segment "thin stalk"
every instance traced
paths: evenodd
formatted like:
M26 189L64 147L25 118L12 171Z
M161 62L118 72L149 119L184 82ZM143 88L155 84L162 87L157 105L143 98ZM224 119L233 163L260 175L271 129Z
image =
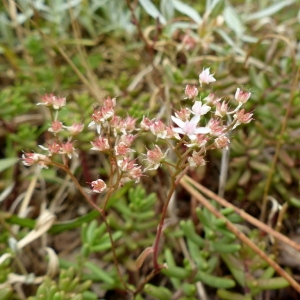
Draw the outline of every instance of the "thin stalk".
M183 171L178 174L178 172L174 173L172 177L172 184L167 196L167 199L163 207L163 212L162 210L161 218L159 223L157 232L153 248L153 260L154 270L160 271L161 267L158 263L159 244L161 237L164 223L167 213L168 206L174 192L183 176L185 175L189 168L190 167L186 167Z
M70 177L80 192L88 203L100 213L104 222L106 226L107 231L109 235L110 242L112 247L112 251L114 262L115 267L120 281L124 287L126 291L130 292L131 293L132 291L128 289L127 285L123 278L122 274L121 274L115 248L115 244L113 240L112 233L108 223L105 215L105 211L99 207L96 203L93 202L91 198L87 196L84 190L80 184L79 183L77 179L66 165L60 164L61 163L52 162L53 165L65 171Z

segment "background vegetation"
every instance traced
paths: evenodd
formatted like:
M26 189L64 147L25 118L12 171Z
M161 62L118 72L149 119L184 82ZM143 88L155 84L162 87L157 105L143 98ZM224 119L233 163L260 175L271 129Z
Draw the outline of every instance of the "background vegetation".
M299 285L299 198L300 163L299 150L300 106L299 86L300 34L300 17L299 2L295 0L234 1L216 0L197 1L161 0L96 0L16 1L4 0L0 5L0 122L0 209L0 299L232 299L298 299ZM148 174L138 185L127 184L111 197L107 215L122 276L128 286L126 291L116 271L108 235L99 215L82 198L67 175L53 168L43 171L23 166L19 160L23 152L35 151L48 139L49 116L44 108L36 105L45 92L67 97L68 109L61 111L65 123L78 121L88 126L94 105L101 104L105 96L117 97L119 113L137 118L162 116L167 120L183 98L185 85L194 83L204 67L210 67L218 80L212 89L217 95L233 94L238 86L253 93L247 104L247 111L253 111L255 121L233 132L228 159L221 151L209 152L206 167L190 171L187 175L202 186L191 188L186 179L176 194L176 201L171 213L176 222L165 231L165 240L160 259L169 267L148 281L152 266L147 259L139 269L135 262L142 251L152 245L164 199L162 191L168 188L168 173L162 170ZM76 138L79 157L72 162L71 169L84 188L100 174L107 175L105 159L89 151L92 132L86 129ZM216 193L234 206L225 208L217 199ZM282 272L269 262L268 258L278 263ZM257 246L266 257L254 251L253 244ZM216 195L203 192L203 185ZM283 235L275 239L273 230ZM239 241L240 235L244 235L248 241ZM19 242L24 241L24 247L18 248ZM234 226L230 230L228 219ZM153 142L145 139L145 145Z

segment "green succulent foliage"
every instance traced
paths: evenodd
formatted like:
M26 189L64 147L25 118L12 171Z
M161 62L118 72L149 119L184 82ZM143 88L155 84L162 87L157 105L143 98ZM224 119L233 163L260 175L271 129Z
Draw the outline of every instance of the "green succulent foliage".
M97 295L89 290L92 283L92 280L83 281L77 276L74 268L70 268L66 270L62 269L60 272L59 277L57 282L50 278L46 278L44 282L39 286L35 296L29 297L28 300L69 300L73 299L80 300L97 300Z
M176 291L180 290L183 296L179 299L193 299L196 294L196 282L200 281L206 285L217 289L220 299L229 299L229 295L238 295L239 299L245 300L260 293L265 290L279 289L288 286L288 282L283 278L279 277L274 277L274 270L251 249L245 246L240 245L234 234L226 228L226 219L234 223L241 223L242 219L230 208L222 209L221 212L224 216L224 219L218 219L206 209L196 208L196 214L202 226L203 232L201 236L197 233L192 220L180 221L180 230L172 233L174 237L185 237L190 259L185 258L179 266L171 248L166 248L164 254L165 260L168 267L161 272L169 277L171 283ZM158 299L172 299L170 298L162 298L170 292L165 288L152 287L150 284L147 294L152 295L157 295ZM257 231L253 230L249 236L263 251L267 245L260 241ZM244 295L231 292L230 289L234 288L237 284L244 288L247 287L250 291L249 295ZM225 263L231 274L220 276L219 271L220 259ZM261 275L258 277L255 275L258 271ZM246 267L244 262L249 262Z
M94 282L98 282L104 285L103 288L108 289L113 289L121 286L117 275L114 270L105 270L88 260L92 253L101 253L105 254L109 250L111 249L111 242L104 222L99 226L96 220L92 220L89 224L83 224L81 230L81 235L82 243L80 263L84 265L84 267L88 269L88 273L84 273L84 278L91 280ZM122 231L117 231L112 234L113 241L115 242L120 239L123 235ZM111 259L105 259L104 255L103 260L109 261Z
M1 119L5 120L6 122L10 121L15 117L23 114L27 112L31 109L33 108L33 106L25 95L26 89L25 91L23 86L14 86L14 88L10 87L7 87L0 90L0 103Z
M88 257L92 252L99 252L106 251L111 249L111 244L108 233L106 231L106 227L104 222L99 226L96 220L94 220L88 224L83 224L81 230L81 237L83 246L82 250L82 254L84 257ZM122 237L122 233L121 231L117 231L113 233L113 240L116 241Z
M140 185L130 188L128 193L128 197L123 197L114 202L110 202L109 205L115 209L122 216L123 222L120 221L120 219L115 217L112 214L109 219L110 222L114 228L128 232L135 231L141 232L153 229L157 226L157 219L155 218L154 205L156 201L156 195L153 193L148 194L146 190ZM141 241L128 241L128 246L131 242L133 246Z

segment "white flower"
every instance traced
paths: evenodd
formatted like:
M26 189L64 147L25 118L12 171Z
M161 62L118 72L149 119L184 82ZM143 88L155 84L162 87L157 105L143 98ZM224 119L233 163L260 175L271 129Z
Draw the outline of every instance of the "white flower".
M184 122L178 118L171 116L172 119L174 123L176 123L179 127L177 128L173 128L173 131L177 133L182 134L188 135L188 137L192 140L196 139L198 133L199 134L206 134L210 132L210 129L206 127L197 127L198 123L200 119L200 115L195 115L190 121L186 121Z
M217 80L212 76L215 74L210 74L210 68L206 68L205 70L203 69L204 70L200 73L199 78L200 85L202 88L202 83L209 84L211 82L213 82Z
M203 104L203 106L201 101L195 101L194 105L192 107L192 113L196 115L204 115L209 111L211 110L211 107L205 104Z

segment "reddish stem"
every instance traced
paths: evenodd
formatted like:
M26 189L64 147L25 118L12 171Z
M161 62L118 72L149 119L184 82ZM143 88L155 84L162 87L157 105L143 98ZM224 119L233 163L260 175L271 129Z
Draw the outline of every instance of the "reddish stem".
M166 202L164 204L161 216L160 222L158 226L157 232L153 248L153 260L154 270L158 271L163 267L158 264L159 244L161 237L163 229L164 222L167 214L167 210L169 203L176 188L180 182L181 178L185 175L189 168L190 167L186 167L177 177L175 173L172 177L172 185L168 193Z

